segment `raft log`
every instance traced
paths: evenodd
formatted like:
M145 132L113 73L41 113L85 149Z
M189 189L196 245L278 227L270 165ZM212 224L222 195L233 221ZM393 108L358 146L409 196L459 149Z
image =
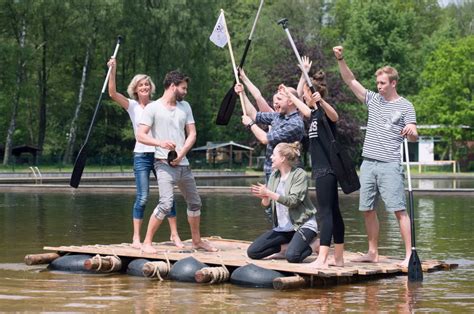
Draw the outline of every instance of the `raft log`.
M31 265L48 264L59 257L60 257L60 255L56 253L43 253L39 254L30 254L25 256L24 260L25 264L31 266Z

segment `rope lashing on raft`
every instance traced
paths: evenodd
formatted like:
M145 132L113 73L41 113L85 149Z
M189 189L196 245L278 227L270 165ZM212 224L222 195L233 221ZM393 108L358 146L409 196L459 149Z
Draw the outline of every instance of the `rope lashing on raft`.
M163 281L163 277L165 277L169 274L171 267L170 261L168 257L166 252L164 253L166 260L166 262L162 261L148 262L144 264L143 269L143 274L147 277L152 278L156 277L159 281ZM152 270L150 273L150 269ZM147 269L147 271L144 270Z
M118 256L114 254L114 255L102 257L101 255L97 254L97 255L91 258L92 264L93 265L95 265L94 261L98 264L97 268L94 267L97 272L101 271L104 272L111 272L120 270L122 266L122 262ZM110 269L101 269L104 265L106 261L110 265Z
M221 256L217 255L221 260L221 267L205 267L201 269L198 271L204 280L205 277L206 278L210 278L210 279L209 283L212 284L216 283L220 283L228 281L230 277L230 273L223 261ZM201 281L201 282L205 282L205 280Z

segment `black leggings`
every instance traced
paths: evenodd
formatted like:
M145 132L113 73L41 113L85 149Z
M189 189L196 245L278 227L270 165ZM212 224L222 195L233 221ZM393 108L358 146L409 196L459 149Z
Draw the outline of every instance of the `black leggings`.
M289 243L285 256L288 262L293 263L299 263L312 254L312 250L309 245L316 236L317 234L312 230L305 228L301 228L297 231L285 232L279 232L270 230L261 235L248 247L247 254L251 259L261 259L276 253L280 252L282 243L283 244Z
M320 245L326 246L330 246L332 237L335 244L340 244L344 243L344 238L345 228L342 216L340 211L339 204L337 184L337 180L334 174L328 174L324 176L316 178L316 188L318 205L317 210L317 216L319 217Z

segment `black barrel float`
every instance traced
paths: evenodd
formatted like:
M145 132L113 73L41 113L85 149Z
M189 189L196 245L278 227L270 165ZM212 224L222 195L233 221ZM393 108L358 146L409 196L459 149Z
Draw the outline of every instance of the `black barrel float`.
M76 255L68 255L62 256L54 260L49 264L48 269L52 270L79 273L97 273L93 270L87 270L84 266L84 262L92 257L92 255L78 254Z
M197 260L193 257L187 257L176 262L172 267L169 274L169 279L182 282L196 282L195 277L195 272L205 267L208 267L208 265L202 263Z
M249 265L242 266L238 268L232 273L231 278L231 283L238 285L250 287L261 288L273 288L273 281L275 278L284 277L285 275L277 271L264 268L258 266L254 264L247 264Z
M143 267L145 263L151 262L147 259L134 259L128 264L127 269L127 274L133 276L145 277L143 273Z

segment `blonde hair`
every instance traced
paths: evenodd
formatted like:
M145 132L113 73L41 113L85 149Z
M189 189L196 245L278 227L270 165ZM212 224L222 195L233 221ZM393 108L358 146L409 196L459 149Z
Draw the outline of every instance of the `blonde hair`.
M390 66L385 66L381 68L380 68L375 72L375 76L378 76L384 73L388 75L389 81L390 82L395 81L393 80L398 81L399 79L398 71L394 68Z
M139 82L146 79L150 83L151 89L150 94L150 98L152 97L155 92L156 87L152 80L148 75L142 74L138 74L133 77L133 78L128 86L127 91L128 95L133 99L138 100L138 95L135 90Z
M296 89L292 87L287 87L287 88L291 94L292 94L296 97L298 98L298 94Z
M284 142L277 144L274 150L278 149L278 150L280 154L281 155L287 159L291 166L293 166L297 163L298 163L301 153L300 154L301 144L300 142L286 143L282 143Z

